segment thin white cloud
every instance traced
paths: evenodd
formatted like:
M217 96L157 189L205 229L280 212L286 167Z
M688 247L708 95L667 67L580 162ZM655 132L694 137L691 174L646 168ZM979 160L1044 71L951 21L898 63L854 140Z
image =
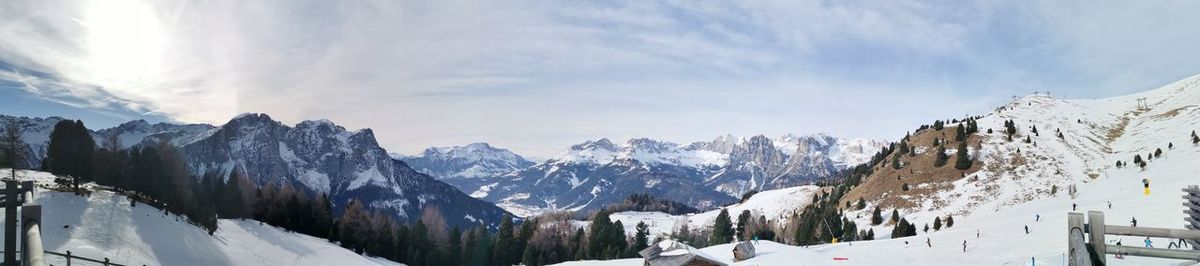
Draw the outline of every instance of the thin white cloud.
M853 137L892 138L928 120L986 110L1011 94L1086 82L1113 92L1163 79L1162 72L1189 73L1199 67L1191 51L1200 35L1185 34L1194 21L1183 8L1139 7L1156 3L1124 3L1117 6L1023 2L1001 4L909 1L679 1L587 2L565 1L142 1L138 0L52 1L17 0L0 2L0 36L22 36L0 39L0 61L62 80L62 91L29 90L41 96L79 104L117 106L163 114L182 121L220 123L239 112L265 112L288 122L325 117L351 127L374 127L384 145L400 152L416 152L426 146L484 141L545 157L572 143L595 137L621 138L651 136L685 143L731 132L743 135L824 132Z

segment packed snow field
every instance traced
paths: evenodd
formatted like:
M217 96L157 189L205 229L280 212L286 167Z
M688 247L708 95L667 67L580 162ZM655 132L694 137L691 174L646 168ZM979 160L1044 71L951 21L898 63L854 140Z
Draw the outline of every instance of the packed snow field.
M920 227L939 216L955 214L953 227L905 238L850 242L801 247L762 241L758 244L759 257L736 263L732 262L731 243L700 249L731 265L1032 265L1065 265L1067 215L1076 203L1078 212L1096 210L1104 212L1107 225L1127 225L1136 217L1138 227L1184 228L1182 188L1200 183L1200 146L1191 143L1190 131L1200 129L1200 75L1155 90L1127 96L1094 100L1065 100L1044 96L1024 97L979 120L980 127L1001 131L1003 120L1014 119L1022 137L1036 124L1041 134L1033 139L1038 145L1002 140L1002 134L988 134L976 158L986 164L977 182L966 178L952 182L953 188L929 197L919 208L900 211L905 218ZM1107 255L1110 265L1199 265L1194 261L1131 257L1120 259ZM860 229L873 228L876 236L887 238L892 226L869 226L871 203L863 212L847 212L848 216L855 217ZM642 259L571 262L563 265L641 265ZM1109 236L1105 240L1110 244L1142 246L1144 238ZM1134 155L1146 156L1162 148L1162 155L1149 160L1144 169L1132 164ZM1029 159L1018 166L1003 163L1014 153ZM1154 247L1166 247L1171 240L1150 238ZM1150 194L1143 192L1143 179L1150 181ZM1074 184L1078 192L1073 198L1066 190ZM1120 169L1114 166L1119 159L1129 165ZM1050 194L1052 184L1060 189L1057 194ZM1060 128L1064 135L1061 139L1054 134ZM1146 105L1138 107L1139 98L1144 98Z
M219 229L211 237L202 229L187 223L185 219L143 204L131 207L127 197L106 191L96 191L87 197L39 188L35 193L35 201L43 206L42 236L45 250L63 253L70 251L73 255L102 260L107 257L114 263L130 265L401 265L387 260L362 256L322 239L287 231L250 220L219 220ZM53 177L45 172L21 171L22 180L34 179L40 184L51 184ZM65 265L65 258L48 254L47 259L50 264Z

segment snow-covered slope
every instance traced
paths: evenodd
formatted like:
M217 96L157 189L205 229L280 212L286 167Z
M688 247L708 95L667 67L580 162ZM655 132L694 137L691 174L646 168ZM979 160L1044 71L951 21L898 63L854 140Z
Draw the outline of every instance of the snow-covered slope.
M788 188L758 192L744 202L737 203L701 213L674 215L661 212L641 212L631 211L611 213L608 217L613 221L621 221L627 235L634 236L636 224L640 222L647 223L652 240L668 236L677 231L686 223L691 231L700 228L711 228L716 218L722 209L727 210L732 220L745 211L750 211L753 217L764 217L769 221L786 222L786 218L791 216L793 212L801 209L810 203L813 195L822 190L816 186L798 186ZM584 221L575 221L575 226L586 226L590 222Z
M753 217L766 217L768 221L782 221L811 202L813 195L821 191L820 187L807 185L781 189L764 191L755 194L745 201L718 209L687 216L690 228L696 228L711 227L716 218L722 209L726 210L733 219L744 211L750 211Z
M185 219L142 204L132 207L126 197L106 191L97 191L86 197L41 189L35 193L35 201L42 206L42 236L45 250L63 253L69 251L75 255L98 259L109 258L112 262L131 265L400 265L383 259L361 256L325 240L287 231L250 220L219 220L219 229L211 236L202 229L187 223ZM53 177L44 172L22 171L23 180L35 179L44 184L52 183ZM47 255L49 264L65 265L65 260L61 257Z
M747 191L773 189L805 184L830 176L835 172L867 161L884 146L883 142L857 139L851 140L822 135L800 136L786 135L773 140L764 136L745 138L722 136L714 140L683 145L645 138L636 138L620 144L604 139L584 142L573 146L556 157L523 170L501 176L480 186L472 195L494 202L514 213L532 214L552 210L592 211L623 198L629 193L650 193L662 198L688 204L698 208L709 209L731 203Z

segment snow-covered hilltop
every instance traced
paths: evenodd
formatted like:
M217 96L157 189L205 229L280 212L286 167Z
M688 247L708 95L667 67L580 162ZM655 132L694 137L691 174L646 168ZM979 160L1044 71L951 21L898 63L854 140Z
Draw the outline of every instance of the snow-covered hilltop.
M462 187L472 195L491 201L518 215L531 215L552 210L592 211L617 201L632 193L647 193L700 208L708 209L731 203L747 191L773 189L806 184L829 177L835 172L867 161L884 146L885 142L857 139L843 139L822 134L807 136L787 135L773 139L761 135L748 138L724 136L711 140L684 145L646 138L635 138L619 144L604 138L574 145L554 158L521 170L490 178L475 189Z

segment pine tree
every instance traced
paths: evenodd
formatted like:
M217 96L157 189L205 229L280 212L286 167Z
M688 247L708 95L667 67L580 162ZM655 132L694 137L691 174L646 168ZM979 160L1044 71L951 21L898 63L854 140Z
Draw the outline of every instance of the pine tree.
M731 242L733 234L733 225L727 209L722 209L715 221L709 242L715 244L722 244Z
M893 211L890 218L892 223L896 223L899 222L900 218L899 216L898 209L893 209Z
M502 219L496 235L492 251L492 262L507 265L515 264L519 258L514 257L512 253L515 249L514 227L511 215L505 214Z
M861 197L860 197L856 205L856 209L859 210L865 209L866 205L865 200Z
M873 228L870 229L869 228L863 240L874 240L875 238L875 234L873 230Z
M933 227L935 231L940 230L942 226L942 221L940 217L935 217Z
M967 134L965 129L963 125L960 124L960 125L956 127L955 136L955 140L958 141L965 141L966 139Z
M947 162L949 158L946 154L945 147L944 145L939 145L937 151L935 152L935 156L934 167L939 167L944 166Z
M449 235L448 244L446 248L448 252L447 256L448 260L448 264L455 265L459 265L461 262L461 258L463 254L463 245L462 241L463 235L461 230L456 224L451 230Z
M1200 144L1200 136L1197 135L1195 131L1192 131L1192 140L1194 144Z
M929 224L925 224L924 227L923 232L928 233L928 232L930 229L930 228Z
M89 181L92 177L92 159L95 143L89 132L82 122L78 120L74 121L65 120L57 123L51 133L47 151L47 157L48 165L44 165L55 175L71 177L72 188L77 191L81 179Z
M968 148L965 142L960 142L956 154L956 161L955 168L959 170L966 170L972 167L972 162L969 157L968 152Z
M641 251L648 247L649 243L648 244L649 238L648 240L649 230L648 225L643 222L639 221L635 228L636 228L636 232L635 232L633 249L637 251Z
M749 210L742 210L744 211L738 215L736 226L736 238L740 241L745 241L749 237L749 233L747 232L748 224L752 218Z
M954 225L954 221L952 216L948 215L946 219L945 226L948 228L952 227Z
M1040 135L1036 127L1036 125L1035 125L1031 127L1033 128L1032 129L1031 132L1034 133L1035 136L1040 136Z
M1154 153L1154 156L1157 157L1161 157L1162 152L1161 148L1157 148Z
M899 238L908 236L915 235L915 233L909 235L909 232L915 232L914 226L904 219L900 219L893 228L891 238Z
M883 222L883 218L881 216L881 212L880 208L877 206L873 209L871 220L871 225L878 225L882 223Z
M892 168L895 169L901 169L900 155L901 153L896 152L892 159Z

